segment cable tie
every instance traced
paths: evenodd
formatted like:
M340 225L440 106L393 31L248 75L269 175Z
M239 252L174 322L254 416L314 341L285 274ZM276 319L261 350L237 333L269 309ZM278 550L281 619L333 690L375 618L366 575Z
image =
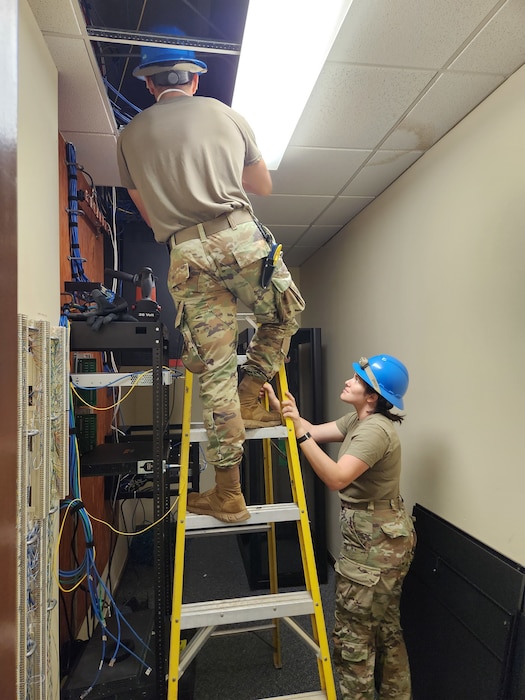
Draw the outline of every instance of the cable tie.
M70 507L71 512L74 513L85 507L83 502L80 499L76 501Z
M95 544L93 540L90 541L86 541L86 545L85 543L86 548L94 549Z

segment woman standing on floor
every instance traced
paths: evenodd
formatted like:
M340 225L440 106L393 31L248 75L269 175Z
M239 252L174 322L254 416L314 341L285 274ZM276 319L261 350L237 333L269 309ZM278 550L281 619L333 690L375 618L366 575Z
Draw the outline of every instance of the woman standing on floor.
M409 663L400 623L399 608L402 584L413 557L415 542L414 526L400 496L401 448L395 425L405 418L391 410L393 406L403 410L403 399L409 380L406 367L391 355L379 355L353 364L354 374L345 384L340 400L354 407L352 411L335 421L315 426L300 416L294 397L289 393L281 405L282 415L292 420L297 440L304 455L320 479L332 490L338 490L341 500L342 548L336 564L336 603L334 635L334 660L344 700L374 700L376 688L380 699L410 700L412 696ZM330 458L316 443L342 442L337 462ZM268 383L265 387L273 409L280 403Z

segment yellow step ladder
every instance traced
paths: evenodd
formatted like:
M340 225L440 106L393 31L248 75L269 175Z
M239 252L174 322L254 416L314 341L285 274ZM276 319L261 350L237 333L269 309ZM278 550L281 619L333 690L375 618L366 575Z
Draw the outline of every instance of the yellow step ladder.
M317 659L320 687L312 692L280 696L280 700L290 699L335 700L336 694L306 502L298 451L292 422L287 418L286 425L246 431L246 439L262 439L266 504L249 506L250 519L237 525L223 523L212 517L187 513L187 501L190 443L207 441L204 428L191 423L191 404L193 389L193 375L187 370L185 374L180 462L179 493L176 530L167 700L177 700L179 680L199 651L218 627L235 623L253 623L270 620L273 633L274 667L281 668L280 620L285 621L313 651ZM184 569L185 537L194 534L237 534L266 530L268 535L268 556L270 593L231 599L182 604ZM296 521L305 583L304 591L279 593L278 582L275 523ZM293 502L277 504L273 503L272 451L271 444L273 439L283 439L285 443ZM282 400L288 388L284 364L276 375L277 395ZM293 618L299 615L310 615L311 632L307 632ZM191 639L181 652L181 634L182 630L197 630Z

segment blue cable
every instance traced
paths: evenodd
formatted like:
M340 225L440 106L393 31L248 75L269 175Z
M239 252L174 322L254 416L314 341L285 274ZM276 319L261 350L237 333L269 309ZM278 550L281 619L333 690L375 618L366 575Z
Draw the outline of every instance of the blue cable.
M125 625L147 652L151 653L151 649L139 636L118 608L111 593L98 572L94 558L93 537L93 530L90 518L80 498L81 491L79 478L77 440L74 431L73 395L70 390L70 417L69 422L72 429L70 437L69 451L70 463L70 492L72 497L64 500L61 504L61 509L73 510L78 516L82 529L86 547L83 561L70 571L59 569L59 577L70 587L86 579L89 596L94 617L101 624L101 636L102 640L101 659L93 680L88 688L79 696L84 699L91 691L97 682L103 667L106 654L106 645L108 637L115 641L115 650L109 663L113 665L116 659L119 649L124 649L138 661L145 668L148 675L152 671L149 665L122 642L122 626ZM102 588L109 605L113 611L117 624L117 635L113 634L108 627L100 606L100 599L97 591L98 585Z
M129 106L134 109L138 114L143 110L131 102L108 81L106 77L103 80L106 87L110 89L111 92L126 103Z
M89 280L84 271L83 264L83 260L81 256L78 234L78 201L76 150L72 143L66 143L66 161L68 176L68 208L70 239L70 258L72 277L73 281L77 281L88 282Z

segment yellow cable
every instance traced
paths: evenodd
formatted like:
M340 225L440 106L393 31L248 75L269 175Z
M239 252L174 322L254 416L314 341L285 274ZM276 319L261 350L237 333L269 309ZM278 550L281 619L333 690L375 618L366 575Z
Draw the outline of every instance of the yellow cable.
M106 411L114 408L120 405L131 393L137 386L140 379L152 370L146 370L146 371L137 376L136 380L130 388L128 392L116 402L110 406L104 407L99 407L92 405L83 398L78 392L75 386L71 383L72 390L75 395L84 405L97 411ZM102 388L109 388L107 387L99 387Z
M174 502L167 512L156 521L152 523L142 530L138 531L130 532L126 532L120 531L115 528L108 522L97 518L93 516L86 510L87 515L92 519L100 523L105 525L113 531L114 533L125 536L131 536L140 535L159 524L161 522L173 511L175 507L178 503L179 497L176 497Z
M86 573L71 589L64 588L60 582L58 574L58 568L56 564L58 557L60 543L68 513L71 507L76 503L81 501L81 499L77 498L68 503L59 531L53 557L53 572L58 586L61 591L65 593L73 592L83 582L87 575ZM96 553L94 546L93 549L93 559L95 559Z
M98 411L106 411L114 408L120 405L131 393L137 386L143 386L138 383L140 379L148 374L153 372L153 370L149 369L137 375L134 382L127 393L112 405L105 407L100 407L92 405L85 400L78 392L76 387L71 383L72 390L75 395L83 404L92 409ZM116 388L110 384L103 387L97 387L100 388ZM164 367L162 368L171 371L169 367ZM82 389L85 390L84 386Z

